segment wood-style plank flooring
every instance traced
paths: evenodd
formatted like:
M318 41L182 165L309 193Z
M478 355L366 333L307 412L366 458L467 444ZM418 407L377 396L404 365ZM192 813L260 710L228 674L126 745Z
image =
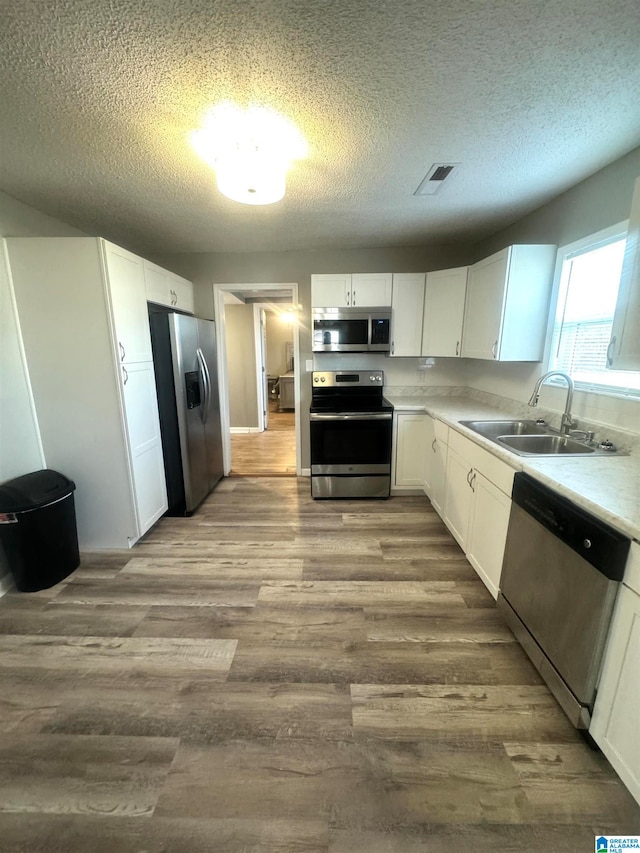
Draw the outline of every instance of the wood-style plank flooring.
M224 479L194 518L165 518L132 551L84 554L81 567L57 587L34 594L9 594L0 600L0 849L5 853L140 853L258 853L409 853L549 851L571 853L593 850L593 834L640 833L640 810L599 752L592 751L573 729L497 613L494 602L425 498L397 496L387 501L311 501L308 479L259 477Z
M235 433L231 435L231 476L296 476L295 415L293 411L279 411L277 400L269 399L268 429L260 433L251 433L247 434Z

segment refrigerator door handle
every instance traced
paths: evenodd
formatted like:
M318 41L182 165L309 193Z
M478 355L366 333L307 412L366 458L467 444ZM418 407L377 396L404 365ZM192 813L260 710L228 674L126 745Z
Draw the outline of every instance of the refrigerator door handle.
M200 364L202 374L205 393L205 398L204 405L201 412L202 423L206 424L208 416L211 396L211 390L210 377L207 364L200 346L197 349L197 357Z

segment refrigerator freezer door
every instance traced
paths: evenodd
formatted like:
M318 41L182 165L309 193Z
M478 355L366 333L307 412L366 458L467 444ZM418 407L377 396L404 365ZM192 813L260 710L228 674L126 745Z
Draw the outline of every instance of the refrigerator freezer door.
M206 453L206 467L209 486L210 491L223 476L222 438L217 371L217 353L216 348L215 325L213 321L198 319L198 341L201 357L204 362L202 369L205 386L205 396L204 401L206 408L202 418L204 424Z
M198 358L198 321L193 317L174 313L170 315L170 326L173 355L174 378L184 480L186 512L191 513L210 491L209 479L207 471L207 451L202 407L206 397L206 390ZM194 371L198 374L199 395L187 392L188 383L192 381Z

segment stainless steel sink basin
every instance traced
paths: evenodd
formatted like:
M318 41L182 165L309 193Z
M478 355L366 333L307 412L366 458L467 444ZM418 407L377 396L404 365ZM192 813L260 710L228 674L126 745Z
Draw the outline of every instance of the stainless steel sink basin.
M543 425L539 425L533 420L477 420L475 421L460 421L461 424L486 437L491 439L495 439L500 436L544 435L548 435L548 429Z
M470 429L489 440L520 456L545 456L566 455L583 456L626 455L620 451L601 449L595 445L561 434L549 426L537 423L533 420L513 419L514 420L482 420L460 421L461 425Z
M497 441L501 444L524 455L552 455L561 454L565 455L584 454L590 454L595 452L595 448L565 436L548 434L544 435L505 435L498 437Z

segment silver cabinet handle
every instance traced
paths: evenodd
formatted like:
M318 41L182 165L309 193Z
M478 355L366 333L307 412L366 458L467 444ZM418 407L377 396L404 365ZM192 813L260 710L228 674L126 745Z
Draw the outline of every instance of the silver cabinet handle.
M459 347L460 343L458 340L456 343L456 351L455 353L457 357L459 354Z
M355 289L353 289L352 294L352 306L355 306L356 304L356 293Z
M122 369L124 377L123 385L126 385L128 381L128 372L124 366L123 365Z
M121 353L121 362L124 361L125 355L125 349L122 343L120 342L118 342Z
M436 443L437 439L435 437L432 442L431 448L434 453L436 452Z
M466 477L467 483L471 488L470 476L471 477L473 470L474 469L469 469L469 470Z
M391 343L391 355L393 355L395 350L395 344L393 340Z
M351 305L351 293L350 291L346 291L345 296L347 308L348 307Z
M497 357L497 349L498 341L496 340L493 345L492 348L492 354L494 359L498 358Z
M475 493L474 482L475 484L476 477L476 473L474 470L472 475L471 480L469 484L472 491L473 492Z
M616 336L613 335L607 348L606 359L607 366L611 367L613 363L613 355L612 351L615 345L616 341Z

